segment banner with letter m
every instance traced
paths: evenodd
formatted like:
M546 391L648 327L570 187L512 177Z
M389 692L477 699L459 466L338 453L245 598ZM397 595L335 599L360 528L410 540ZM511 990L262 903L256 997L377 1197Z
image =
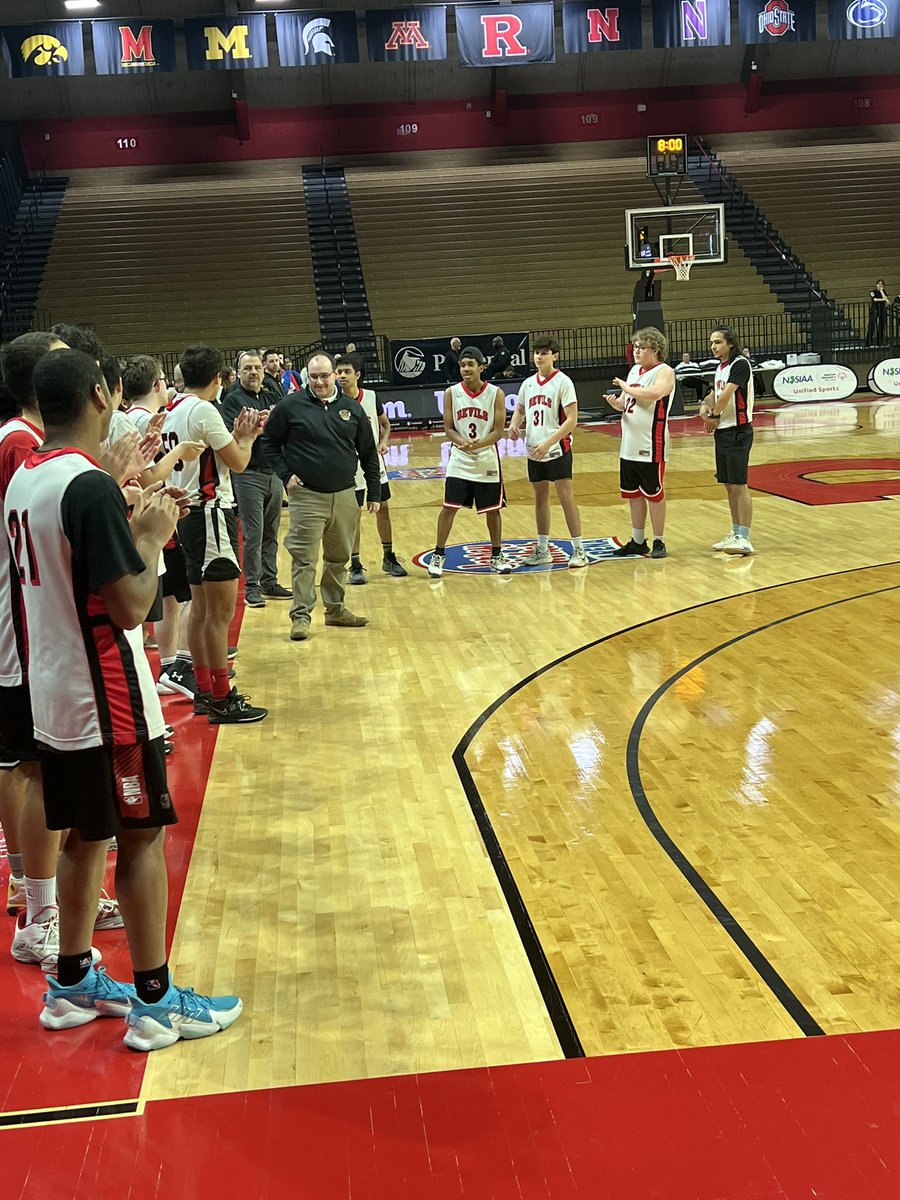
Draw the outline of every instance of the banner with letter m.
M700 46L730 46L730 0L652 0L653 34L655 48L692 48Z
M188 66L190 70L220 70L266 68L268 64L268 53L266 37L266 18L264 13L243 13L237 18L227 18L220 16L192 18L185 18L184 29Z
M468 67L501 67L542 63L555 63L554 7L552 3L534 2L530 3L459 6L455 10L457 39L460 65Z
M170 72L176 69L175 23L171 20L118 20L104 19L91 21L91 27L96 70L99 75L141 75L154 72Z
M366 30L369 62L439 60L447 58L446 7L439 5L434 7L378 10L366 10Z
M626 50L640 50L642 45L641 7L640 0L615 0L611 3L599 3L588 0L565 0L563 7L563 28L565 52L570 54L603 51Z
M11 78L28 78L44 76L76 76L85 74L85 64L81 21L63 21L5 27L1 29L4 60Z

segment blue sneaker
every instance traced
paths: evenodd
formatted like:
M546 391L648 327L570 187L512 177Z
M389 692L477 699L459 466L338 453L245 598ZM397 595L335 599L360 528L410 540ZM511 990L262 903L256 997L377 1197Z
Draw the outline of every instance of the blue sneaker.
M125 1017L136 999L136 993L133 985L120 983L109 976L104 968L92 966L83 980L77 984L66 987L61 986L54 977L48 975L47 982L49 990L43 995L44 1006L38 1018L45 1028L56 1030L74 1028L90 1022L99 1017Z
M172 984L160 1003L146 1004L135 998L126 1016L127 1031L124 1038L125 1044L135 1050L150 1051L170 1046L181 1038L194 1039L209 1036L226 1029L238 1019L242 1012L242 1001L236 996L210 997L196 994L192 988L181 988Z

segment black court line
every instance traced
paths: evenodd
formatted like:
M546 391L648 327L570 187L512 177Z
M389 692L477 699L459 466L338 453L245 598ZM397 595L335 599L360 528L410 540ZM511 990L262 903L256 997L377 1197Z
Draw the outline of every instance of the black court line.
M722 596L654 617L596 639L564 654L532 672L504 692L473 721L453 751L452 759L484 844L533 972L563 1053L568 1058L585 1057L585 1051L530 916L466 761L467 750L486 722L513 696L543 675L580 654L624 635L678 616L747 595L756 595L824 580L900 565L900 560L831 572ZM892 586L819 606L823 608L897 589ZM658 689L640 712L648 711L663 692ZM693 667L695 662L662 685L663 690ZM640 713L629 736L628 755L636 723L642 718ZM698 662L725 647L720 647L699 658ZM626 756L626 766L631 780L631 762ZM632 793L640 811L641 805L632 786ZM644 805L652 812L641 787ZM806 614L797 613L782 622ZM724 925L725 930L732 936L728 923ZM668 836L657 821L663 836ZM765 626L749 632L760 632ZM816 1023L808 1013L809 1022ZM691 864L682 856L689 869Z
M63 1123L76 1120L95 1119L106 1117L135 1115L139 1108L139 1100L97 1104L71 1108L39 1110L20 1113L0 1114L0 1128L18 1128L34 1124Z

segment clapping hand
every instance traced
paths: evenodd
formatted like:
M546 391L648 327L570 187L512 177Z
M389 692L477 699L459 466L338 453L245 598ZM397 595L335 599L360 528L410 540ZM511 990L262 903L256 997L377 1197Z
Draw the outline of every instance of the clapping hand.
M259 410L244 407L235 418L233 425L233 433L236 440L253 440L261 434L265 423L260 421L261 414Z
M112 443L106 442L102 443L99 458L99 465L121 486L130 480L139 476L145 468L145 460L141 452L141 442L137 432L130 432Z

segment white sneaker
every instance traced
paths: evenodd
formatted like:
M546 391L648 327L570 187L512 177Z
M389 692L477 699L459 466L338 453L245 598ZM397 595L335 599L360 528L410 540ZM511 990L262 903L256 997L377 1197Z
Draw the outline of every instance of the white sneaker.
M26 922L26 913L20 913L15 925L11 949L12 956L19 962L39 965L45 973L55 973L58 965L59 943L59 913L57 908L43 910L50 915L46 921ZM92 960L96 963L102 958L98 950L92 947Z
M438 578L442 576L446 556L434 553L429 562L427 569L428 575L433 578Z
M163 672L160 676L156 683L156 690L159 695L175 695L180 693L167 682L165 672Z
M490 558L490 569L492 573L503 575L507 575L512 573L513 567L511 562L502 551L498 556Z
M589 560L582 546L574 549L572 554L569 559L568 564L568 568L576 568L587 567L589 564Z
M552 555L549 550L542 551L537 544L533 551L527 556L521 560L521 565L529 566L546 565L552 563Z
M98 931L116 929L124 927L124 921L119 908L117 900L111 898L104 888L101 892L94 928Z
M735 540L736 534L732 530L721 540L713 545L712 548L715 551L726 551L727 547Z
M731 555L739 555L746 556L754 554L754 549L748 538L740 536L734 536L733 540L724 547L724 553Z

